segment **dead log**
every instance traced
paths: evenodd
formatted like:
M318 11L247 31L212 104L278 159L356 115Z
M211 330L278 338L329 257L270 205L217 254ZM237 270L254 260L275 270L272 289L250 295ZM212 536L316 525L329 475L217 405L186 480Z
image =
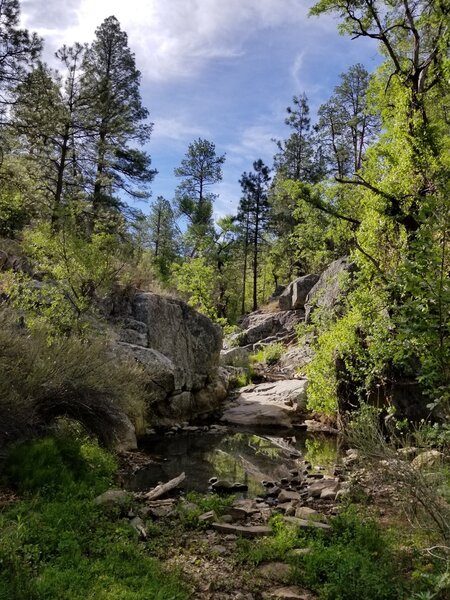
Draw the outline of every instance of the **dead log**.
M175 478L163 484L158 485L153 489L148 492L143 496L148 500L155 500L178 486L181 482L185 480L186 477L184 471L182 474Z

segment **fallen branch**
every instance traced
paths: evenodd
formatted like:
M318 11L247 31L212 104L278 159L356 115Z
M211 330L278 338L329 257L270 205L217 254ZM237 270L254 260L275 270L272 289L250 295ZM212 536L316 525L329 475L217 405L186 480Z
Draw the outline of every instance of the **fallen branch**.
M182 474L166 483L158 485L152 490L146 493L144 496L147 500L154 500L162 496L173 489L177 487L181 482L185 480L186 476L184 472Z

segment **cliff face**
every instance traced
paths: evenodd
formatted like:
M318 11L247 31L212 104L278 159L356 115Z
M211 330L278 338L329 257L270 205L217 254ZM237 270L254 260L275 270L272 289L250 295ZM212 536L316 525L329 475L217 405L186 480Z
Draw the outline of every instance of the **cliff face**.
M148 377L146 400L149 420L154 424L168 425L172 423L204 416L218 409L227 392L226 385L219 368L219 356L222 345L222 330L205 317L181 301L151 293L136 293L112 315L119 328L119 351L133 358L143 366Z

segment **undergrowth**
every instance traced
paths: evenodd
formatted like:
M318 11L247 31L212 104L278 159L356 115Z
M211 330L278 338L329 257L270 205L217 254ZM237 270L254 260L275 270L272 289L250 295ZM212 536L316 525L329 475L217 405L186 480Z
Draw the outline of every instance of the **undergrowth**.
M67 440L48 438L16 448L10 455L6 472L10 484L14 484L24 495L22 500L0 513L0 600L149 600L186 600L188 595L177 573L170 574L164 571L156 559L150 556L145 544L139 543L136 534L126 521L111 518L111 511L107 515L93 503L93 498L108 487L115 467L114 459L96 444L88 440Z
M225 512L226 508L232 505L235 499L234 495L222 496L215 494L203 495L196 492L189 492L186 497L187 502L178 504L178 514L182 525L189 528L207 527L210 524L199 521L199 516L209 511L213 511L218 518Z
M285 346L280 342L269 344L263 347L255 353L250 356L250 361L253 363L259 363L268 365L272 365L276 363L280 358L285 350Z
M238 543L238 561L256 565L269 560L285 560L292 566L290 581L316 592L321 600L398 600L404 597L405 584L401 570L398 566L398 557L394 561L394 552L391 540L381 530L375 522L361 518L351 508L331 521L332 533L298 531L295 527L286 524L279 515L272 520L274 535L254 542L242 540ZM295 549L306 549L301 553L295 553Z

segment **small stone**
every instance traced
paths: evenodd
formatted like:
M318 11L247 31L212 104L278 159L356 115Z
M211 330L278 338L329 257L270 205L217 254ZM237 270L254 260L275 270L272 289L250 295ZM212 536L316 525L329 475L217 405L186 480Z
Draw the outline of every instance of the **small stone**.
M415 468L420 469L429 468L433 467L441 461L443 457L443 454L437 450L429 450L417 455L414 459L411 464Z
M289 553L293 556L304 556L312 551L311 550L311 549L307 547L305 548L296 548L294 549Z
M284 516L285 522L301 529L319 529L325 531L331 531L331 527L330 525L309 519L302 519L295 517Z
M308 507L297 507L295 513L295 517L306 520L310 519L312 520L321 521L325 520L324 515L313 509Z
M305 592L299 588L295 586L290 586L276 589L269 593L268 598L272 598L278 600L311 600L311 595Z
M219 555L223 555L228 553L228 549L225 546L221 545L213 545L211 549L212 553Z
M291 501L296 501L294 500L300 501L301 497L299 493L294 491L292 491L282 490L279 495L278 498L279 503L281 503Z
M217 530L226 533L231 533L239 536L251 538L256 537L271 535L272 531L270 527L257 525L248 527L216 522L212 524L212 527Z
M198 517L199 522L206 523L213 522L217 520L217 516L215 512L212 510L202 514Z
M98 496L94 499L94 503L99 506L112 507L117 506L122 508L126 506L130 503L130 497L129 493L124 490L111 489Z
M280 562L269 562L258 567L257 572L260 576L271 581L276 582L284 582L288 580L290 573L290 567L286 563Z
M137 517L132 518L129 523L132 528L138 533L140 538L142 539L146 539L147 537L147 533L144 522L143 521L139 516L135 516Z
M320 499L325 500L333 500L336 498L337 490L330 488L326 488L324 489L323 489L320 495Z

